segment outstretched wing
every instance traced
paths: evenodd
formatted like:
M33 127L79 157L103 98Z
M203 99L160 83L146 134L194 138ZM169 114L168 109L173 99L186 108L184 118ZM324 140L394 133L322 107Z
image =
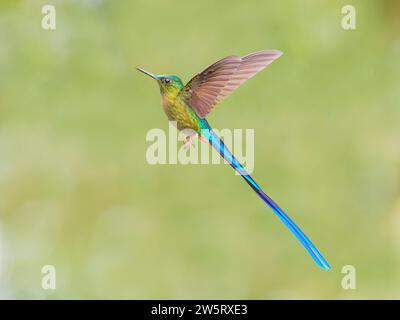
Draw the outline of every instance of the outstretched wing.
M196 112L199 117L203 118L212 111L217 104L228 96L243 83L252 77L282 55L282 52L275 50L265 50L242 57L238 56L229 56L218 61L211 65L202 72L198 74L190 80L182 90L181 97L185 99L189 106Z

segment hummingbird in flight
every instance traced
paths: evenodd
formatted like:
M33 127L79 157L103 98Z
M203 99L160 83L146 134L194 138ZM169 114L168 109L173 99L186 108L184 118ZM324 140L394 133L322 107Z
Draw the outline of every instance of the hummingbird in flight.
M151 77L158 83L162 99L163 108L169 120L176 125L178 130L188 133L185 146L192 144L192 137L196 136L201 140L210 144L243 178L254 191L273 211L306 249L318 266L324 269L330 269L330 266L318 250L309 239L285 212L269 197L246 171L244 167L227 148L222 140L212 129L205 117L212 111L217 104L223 100L242 84L281 56L283 52L276 50L265 50L247 55L243 57L234 55L226 57L210 65L203 71L196 75L185 85L177 75L169 74L154 74L141 68L136 69Z

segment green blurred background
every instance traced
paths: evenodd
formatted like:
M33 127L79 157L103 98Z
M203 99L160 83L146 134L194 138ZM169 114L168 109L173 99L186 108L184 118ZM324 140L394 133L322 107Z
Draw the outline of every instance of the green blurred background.
M291 298L400 298L400 2L393 1L200 1L2 0L0 4L0 298L241 298L270 299ZM185 81L217 59L230 54L245 54L266 48L283 50L285 54L273 65L243 86L208 117L215 128L255 128L255 177L270 195L304 228L334 268L329 273L320 270L282 224L231 168L223 165L148 165L145 158L147 131L152 128L168 128L157 86L133 68L139 66L154 72L179 74ZM341 7L347 4L355 5L357 12L357 30L346 31L341 28ZM41 286L41 268L49 263L57 269L57 290L44 291ZM43 4L54 4L57 11L57 30L46 31L41 28ZM355 265L357 273L357 290L346 290L341 287L342 266Z

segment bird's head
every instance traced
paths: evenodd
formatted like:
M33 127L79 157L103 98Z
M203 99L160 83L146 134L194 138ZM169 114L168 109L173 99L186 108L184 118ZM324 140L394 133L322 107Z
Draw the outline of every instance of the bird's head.
M156 80L159 86L161 94L164 95L174 95L176 96L180 90L184 87L182 80L177 76L176 75L156 74L151 73L143 69L139 68L137 68L137 70L143 73Z

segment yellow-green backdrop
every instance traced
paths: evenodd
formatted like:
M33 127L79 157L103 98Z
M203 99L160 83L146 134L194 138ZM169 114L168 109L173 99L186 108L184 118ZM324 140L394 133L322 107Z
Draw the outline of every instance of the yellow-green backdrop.
M225 1L21 0L3 0L0 4L0 298L252 298L256 299L305 298L400 298L400 6L398 1L295 1ZM215 128L255 128L255 178L276 201L303 227L334 268L329 273L320 270L276 217L228 166L186 165L149 165L145 159L147 131L152 128L168 129L157 86L133 68L138 66L160 73L176 73L186 80L217 59L230 54L245 54L266 48L284 50L284 55L271 66L244 85L208 117ZM56 7L56 31L42 30L42 7L45 3ZM356 30L346 30L341 27L342 7L348 3L356 7ZM41 285L43 265L53 265L56 269L56 290L44 290ZM341 285L344 265L353 265L356 271L356 290L344 290Z

